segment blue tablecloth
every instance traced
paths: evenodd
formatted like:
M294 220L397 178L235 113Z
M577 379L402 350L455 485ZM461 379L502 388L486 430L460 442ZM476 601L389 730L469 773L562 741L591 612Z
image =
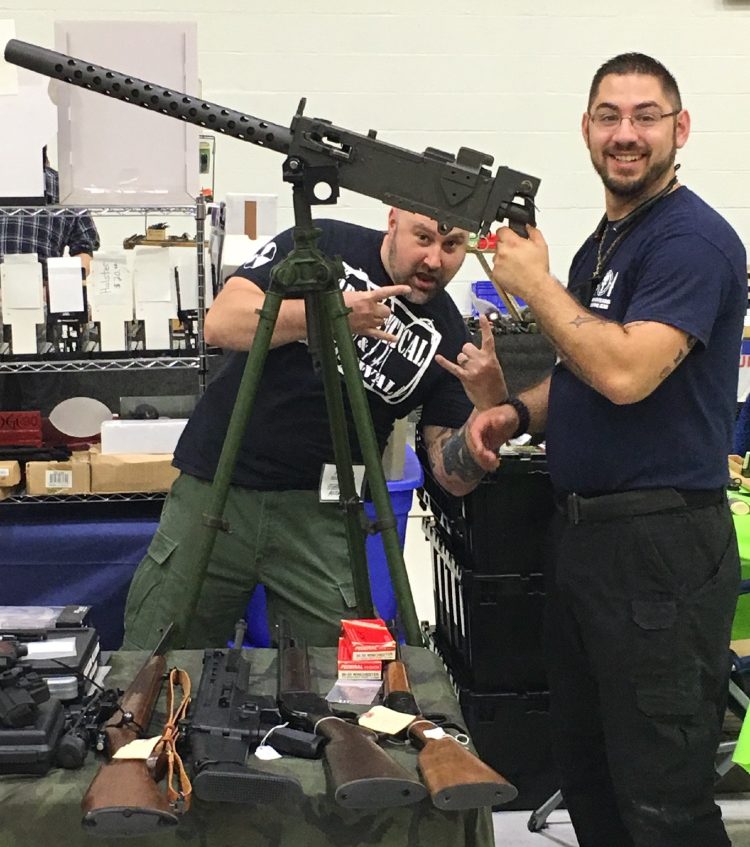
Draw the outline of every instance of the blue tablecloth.
M156 519L79 520L18 522L9 523L13 507L7 507L0 517L0 605L49 605L86 604L92 607L92 623L99 633L102 649L113 650L121 646L123 635L123 614L126 596L134 570L144 555L158 523Z

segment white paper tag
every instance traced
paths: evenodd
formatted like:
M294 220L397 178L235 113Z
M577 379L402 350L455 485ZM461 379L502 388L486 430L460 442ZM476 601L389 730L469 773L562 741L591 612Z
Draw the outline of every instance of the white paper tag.
M11 471L7 468L0 468L0 478L5 478L9 477Z
M256 749L254 755L259 759L265 761L269 761L282 758L282 756L271 746L267 744L263 744Z
M383 732L392 735L396 735L401 732L415 720L414 716L393 710L381 705L377 705L358 717L358 723L363 726L378 732Z
M431 739L441 739L448 736L448 732L447 734L442 727L435 726L434 728L428 729L423 732L424 736Z
M155 737L143 739L135 739L117 750L112 757L114 759L126 759L147 760L151 755L157 742L160 740L161 736L155 736Z
M320 502L339 502L340 492L336 466L333 464L324 464L322 470L320 488L319 492ZM352 469L354 477L355 489L361 498L363 493L365 470L365 465L354 465Z

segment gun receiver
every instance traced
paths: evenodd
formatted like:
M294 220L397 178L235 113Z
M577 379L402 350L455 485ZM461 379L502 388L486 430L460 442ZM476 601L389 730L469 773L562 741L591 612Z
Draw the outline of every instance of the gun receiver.
M159 694L166 667L164 652L171 630L170 625L152 654L141 668L123 695L118 713L107 722L104 729L110 760L101 765L84 796L81 804L84 814L82 825L87 833L100 837L118 837L143 835L166 829L177 824L178 820L165 795L158 789L154 777L145 760L112 759L114 753L131 741L139 737L148 726Z
M394 710L416 716L407 729L408 736L419 747L418 768L430 793L433 804L438 808L452 811L504 804L516 798L518 790L503 777L479 759L447 733L437 739L429 731L439 729L433 722L422 717L410 687L405 667L401 661L390 661L385 668L385 705Z
M248 802L301 801L302 789L297 779L251 769L246 764L248 748L257 746L268 729L282 723L273 697L252 696L249 691L250 664L240 646L227 650L205 650L202 673L197 694L193 701L188 731L194 768L193 787L196 796L203 800L242 803ZM273 732L271 745L280 752L310 758L322 756L322 739L310 733L280 727ZM235 645L242 645L242 632L235 632Z
M524 236L526 223L534 224L534 199L541 180L501 166L493 178L491 174L492 156L467 148L460 148L457 156L431 147L419 154L378 140L372 129L365 136L337 126L327 120L303 116L305 98L301 100L289 129L113 70L12 38L5 48L5 60L50 77L285 154L289 170L296 171L305 165L305 195L310 205L336 203L340 186L409 211L421 213L437 220L443 233L454 227L485 234L494 221L508 220L511 227ZM331 189L325 200L314 190L323 182Z
M288 636L282 635L279 641L279 686L278 701L282 716L294 726L311 730L327 739L324 754L336 802L341 806L352 809L380 809L407 805L418 802L426 796L426 789L415 777L397 763L377 745L372 733L346 721L332 712L325 700L311 690L311 679L307 649Z

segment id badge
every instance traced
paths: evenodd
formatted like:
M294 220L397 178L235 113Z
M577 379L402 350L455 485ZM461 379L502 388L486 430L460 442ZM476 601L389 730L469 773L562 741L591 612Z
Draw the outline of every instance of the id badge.
M340 490L336 464L323 464L319 494L320 503L330 502L334 502L338 503L340 498ZM352 469L354 477L355 488L361 500L364 493L365 465L353 465Z

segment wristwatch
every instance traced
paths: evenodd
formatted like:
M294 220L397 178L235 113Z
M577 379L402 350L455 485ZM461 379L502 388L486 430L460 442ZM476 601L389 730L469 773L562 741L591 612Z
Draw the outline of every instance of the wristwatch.
M519 423L517 428L511 438L515 439L527 432L530 424L530 413L528 408L524 402L518 397L510 397L498 405L508 405L514 408L519 418Z

